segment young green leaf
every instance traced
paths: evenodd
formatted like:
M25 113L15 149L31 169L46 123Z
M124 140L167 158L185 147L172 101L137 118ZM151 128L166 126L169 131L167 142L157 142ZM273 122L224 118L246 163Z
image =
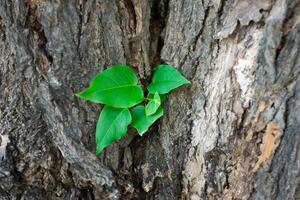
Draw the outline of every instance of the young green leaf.
M107 106L105 106L102 111L99 118L96 129L96 143L97 147L96 154L98 154L108 145L118 140L125 135L127 130L127 126L130 124L132 119L129 110L126 108L115 108Z
M132 126L137 129L138 133L142 136L155 121L163 115L163 111L162 107L159 107L156 113L152 115L148 116L145 114L145 110L144 106L141 106L141 105L134 108L133 109L131 113L132 115Z
M167 65L159 65L156 69L153 77L152 82L147 88L149 92L153 94L156 92L160 94L165 94L178 87L184 84L190 83L187 79L178 72L174 67Z
M147 116L149 116L155 113L159 107L161 103L160 95L156 92L154 95L150 95L154 97L152 99L151 97L145 108L145 112Z
M120 108L128 108L133 106L141 102L144 97L142 88L138 84L137 78L135 74L132 69L127 66L116 65L109 68L105 70L96 76L87 89L81 92L76 94L78 96L84 99L86 99L96 103L100 103L108 105L113 107Z
M167 97L167 94L159 94L161 102L161 104L166 101ZM151 99L154 98L154 94L148 93L147 98Z

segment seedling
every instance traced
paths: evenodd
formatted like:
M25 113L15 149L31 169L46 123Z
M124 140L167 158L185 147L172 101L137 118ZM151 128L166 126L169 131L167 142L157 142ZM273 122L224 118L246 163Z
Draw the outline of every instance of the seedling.
M141 137L155 121L163 115L163 110L161 103L167 93L176 88L184 84L190 83L187 79L178 72L174 67L167 65L159 65L156 69L151 84L147 87L148 93L147 97L144 99L144 92L138 82L138 80L134 72L130 67L121 65L114 65L95 76L90 85L86 90L76 94L79 97L96 103L100 103L105 105L101 112L97 123L96 132L96 143L97 147L96 152L97 155L108 145L118 140L126 134L128 126L131 124L137 131Z

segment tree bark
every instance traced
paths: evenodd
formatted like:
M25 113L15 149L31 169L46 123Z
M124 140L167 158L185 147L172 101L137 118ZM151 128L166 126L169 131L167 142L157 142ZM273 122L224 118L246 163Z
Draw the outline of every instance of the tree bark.
M300 199L300 0L183 0L69 0L0 0L0 187L0 199L174 199ZM171 64L184 74L192 84L173 91L164 105L165 115L141 138L132 130L120 141L106 148L98 158L95 154L94 132L101 106L78 99L73 94L86 87L95 74L113 64L127 64L136 71L144 88L149 83L154 67L161 63Z

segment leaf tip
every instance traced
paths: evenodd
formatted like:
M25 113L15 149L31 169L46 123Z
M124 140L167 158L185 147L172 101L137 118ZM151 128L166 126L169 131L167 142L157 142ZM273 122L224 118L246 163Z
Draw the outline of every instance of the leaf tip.
M104 148L101 148L97 146L96 151L96 155L99 156L103 149Z
M84 98L83 93L84 95L85 90L80 92L74 93L75 96L82 98Z
M137 131L139 135L139 136L143 136L144 133L147 132L148 129L144 131L141 131L137 130Z
M80 93L82 92L77 92L79 93L74 93L74 96L81 97Z

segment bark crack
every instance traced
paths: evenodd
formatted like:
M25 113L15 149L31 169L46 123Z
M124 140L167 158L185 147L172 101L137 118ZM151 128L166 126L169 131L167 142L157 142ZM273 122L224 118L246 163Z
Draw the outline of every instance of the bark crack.
M34 32L38 35L38 39L37 41L41 51L43 52L50 64L52 64L53 60L53 58L49 53L46 48L46 45L48 41L43 28L42 24L38 21L37 14L37 5L35 1L31 0L25 0L25 5L26 5L28 9L25 24L25 26Z

